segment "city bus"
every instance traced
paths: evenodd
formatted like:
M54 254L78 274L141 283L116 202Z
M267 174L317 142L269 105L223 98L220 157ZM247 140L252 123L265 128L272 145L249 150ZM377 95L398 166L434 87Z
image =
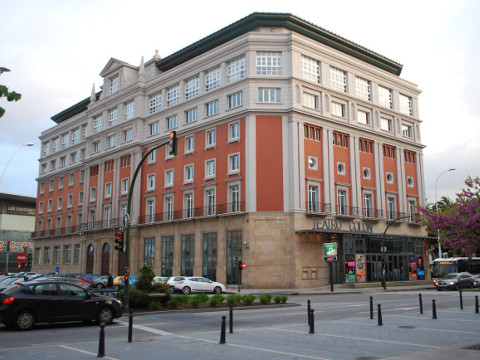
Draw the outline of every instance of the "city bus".
M467 272L471 274L480 274L480 257L474 257L470 258L466 257L455 257L451 258L443 258L435 259L433 263L432 274L432 279L441 278L448 273L452 273Z

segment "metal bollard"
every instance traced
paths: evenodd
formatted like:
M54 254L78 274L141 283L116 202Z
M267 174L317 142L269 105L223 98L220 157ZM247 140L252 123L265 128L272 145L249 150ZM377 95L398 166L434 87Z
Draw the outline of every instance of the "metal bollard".
M460 305L460 309L463 310L463 299L462 290L460 286L459 291L459 297Z
M311 304L310 300L307 300L307 323L310 327L310 316Z
M100 331L99 348L97 357L104 357L105 355L105 330L104 332L105 325L106 324L102 323L100 325Z
M131 307L129 310L129 316L128 333L128 342L132 342L133 323L133 310Z
M435 300L436 299L432 299L432 319L437 319L436 305Z
M309 318L310 322L309 334L313 334L315 333L314 326L314 309L312 309L310 310L310 314Z
M479 304L478 297L476 294L475 299L475 313L477 313L478 315L479 311Z
M423 314L423 305L422 298L422 294L419 294L419 300L420 314Z
M373 310L373 296L370 296L370 319L374 319Z
M224 314L222 317L221 330L220 341L219 343L221 344L225 344L226 342L226 317Z
M378 306L378 324L376 325L380 326L383 326L382 316L381 309L381 304L376 305Z
M233 306L231 303L229 306L229 332L232 333L233 333Z

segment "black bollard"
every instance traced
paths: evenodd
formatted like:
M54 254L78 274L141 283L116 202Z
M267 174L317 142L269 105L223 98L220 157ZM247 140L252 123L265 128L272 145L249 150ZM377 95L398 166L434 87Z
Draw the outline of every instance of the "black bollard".
M420 310L420 314L423 314L423 305L422 298L422 294L419 294L419 302Z
M376 305L378 306L378 326L383 326L382 316L381 309L381 304Z
M462 290L460 286L459 291L459 297L460 305L460 309L463 310L463 299Z
M373 296L370 296L370 319L374 319L373 310Z
M233 333L233 306L231 303L229 306L229 332L232 333Z
M478 315L479 311L479 306L478 297L476 294L475 299L475 313L477 313Z
M436 305L435 300L436 299L432 299L432 319L437 319Z
M129 316L128 333L128 342L132 342L133 318L133 310L131 307L129 310Z
M307 323L310 327L310 313L311 307L310 303L311 304L310 300L307 300Z
M105 355L105 330L104 332L105 325L106 324L102 323L100 325L100 331L99 348L97 357L104 357Z
M221 344L225 344L226 342L226 316L222 316L221 330L220 341L219 343Z
M314 309L312 309L310 310L310 314L309 318L310 322L309 334L313 334L315 333L314 326Z

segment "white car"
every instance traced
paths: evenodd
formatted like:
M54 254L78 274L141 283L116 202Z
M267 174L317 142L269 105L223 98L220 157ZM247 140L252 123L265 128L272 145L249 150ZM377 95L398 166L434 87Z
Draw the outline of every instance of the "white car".
M173 276L169 277L166 283L169 285L171 293L174 293L175 291L175 286L178 281L183 280L187 277L185 276Z
M183 292L184 294L188 294L192 292L212 292L218 294L225 292L225 286L222 284L208 279L203 277L186 277L186 278L177 282L174 286L175 290Z

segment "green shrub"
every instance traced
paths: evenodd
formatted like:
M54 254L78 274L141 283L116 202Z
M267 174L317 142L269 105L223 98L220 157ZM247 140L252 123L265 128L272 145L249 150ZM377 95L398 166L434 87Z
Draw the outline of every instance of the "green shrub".
M132 308L147 308L151 301L151 299L148 294L144 292L139 290L132 286L133 287L129 287L129 306ZM124 307L126 303L125 293L125 289L123 289L119 291L117 296L119 299L123 303Z
M275 296L274 298L274 302L277 304L282 303L286 303L287 299L288 299L287 296Z
M170 294L170 286L166 284L162 283L156 283L158 282L154 283L152 287L152 291L156 293L161 293Z
M256 298L255 295L244 295L241 297L241 301L246 305L252 305L254 302Z
M198 306L202 303L200 299L199 298L195 296L190 299L190 305L194 308L198 308Z
M140 275L135 285L135 287L139 290L140 290L147 292L151 292L153 289L153 280L155 276L152 265L145 264L144 263L140 269L139 268Z
M149 309L152 310L158 310L162 308L163 306L162 302L152 301L148 306Z
M182 304L180 298L177 296L172 296L168 302L169 303L167 303L170 308L175 309L179 307Z
M187 295L177 295L179 296L175 296L179 299L180 303L181 304L185 304L189 303L190 299L191 298Z
M231 294L226 297L226 301L228 305L235 305L235 304L240 302L241 300L241 295L235 294Z
M209 298L209 296L207 294L203 293L199 293L192 297L192 299L194 298L198 299L200 303L204 303L208 302Z
M218 304L224 301L225 299L225 297L219 294L215 294L210 298L208 302L210 306L214 307Z
M259 300L262 305L263 304L269 304L271 302L272 296L269 294L264 294L259 297Z

